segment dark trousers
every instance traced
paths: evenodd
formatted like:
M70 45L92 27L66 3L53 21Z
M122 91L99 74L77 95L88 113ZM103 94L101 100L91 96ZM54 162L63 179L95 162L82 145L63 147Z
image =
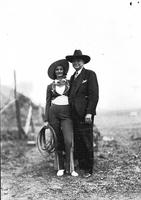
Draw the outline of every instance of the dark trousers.
M78 159L79 167L79 168L84 170L90 173L94 172L93 171L93 163L94 159L93 146L93 122L90 124L85 123L85 119L79 116L75 110L73 108L72 113L73 122L74 130L74 157L77 161ZM94 118L93 116L93 120L94 122Z
M74 170L73 151L73 126L70 113L70 106L68 105L53 105L50 107L49 116L49 122L50 124L53 128L56 134L57 138L56 154L57 160L57 166L58 170L60 169L64 169L64 167L66 167L66 169L68 172L72 172ZM65 151L65 162L64 160L63 151ZM66 165L67 166L64 166L64 161Z

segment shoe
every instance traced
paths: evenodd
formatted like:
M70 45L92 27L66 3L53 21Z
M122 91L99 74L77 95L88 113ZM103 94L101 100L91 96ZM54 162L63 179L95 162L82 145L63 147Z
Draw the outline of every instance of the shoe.
M84 173L83 177L85 178L89 178L92 174L87 172L85 173Z
M74 171L72 171L71 174L71 176L77 177L78 175L78 173Z
M64 174L64 169L60 170L58 170L57 175L58 176L63 176Z

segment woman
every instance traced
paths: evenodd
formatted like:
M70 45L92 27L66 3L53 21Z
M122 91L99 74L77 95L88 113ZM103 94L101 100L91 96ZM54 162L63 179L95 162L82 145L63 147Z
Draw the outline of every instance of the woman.
M57 172L57 176L63 176L65 172L69 173L73 176L78 176L77 172L74 171L73 149L73 128L70 111L70 107L68 101L69 83L66 77L69 67L69 63L64 59L55 62L51 64L48 70L48 75L53 81L47 88L46 100L45 119L45 125L46 127L49 123L53 128L56 134L57 138L56 154L57 156L57 166L58 170ZM63 151L65 151L65 163L64 160ZM63 147L63 143L64 145L64 150Z

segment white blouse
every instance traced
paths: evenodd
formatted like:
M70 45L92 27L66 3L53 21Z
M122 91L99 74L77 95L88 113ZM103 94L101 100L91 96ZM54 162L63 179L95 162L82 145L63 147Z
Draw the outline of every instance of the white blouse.
M65 85L61 86L56 86L56 92L61 95L64 93L65 89Z
M53 101L52 99L52 103L56 105L68 105L69 104L68 99L68 97L64 95L63 95L56 97Z
M53 104L58 105L68 105L69 104L68 100L68 96L63 95L63 94L65 90L66 85L65 87L65 85L61 86L57 86L56 84L56 92L61 95L57 97L53 100L52 101Z

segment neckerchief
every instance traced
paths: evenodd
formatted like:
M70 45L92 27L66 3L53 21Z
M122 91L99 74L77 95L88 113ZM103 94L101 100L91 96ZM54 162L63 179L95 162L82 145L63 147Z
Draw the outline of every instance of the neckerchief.
M66 86L65 89L64 93L65 93L69 90L70 86L68 80L64 79L58 80L57 79L53 81L52 88L52 92L55 92L56 94L56 86L61 86L65 85Z
M62 79L58 80L56 78L55 83L55 85L58 86L62 86L66 84L66 79Z

